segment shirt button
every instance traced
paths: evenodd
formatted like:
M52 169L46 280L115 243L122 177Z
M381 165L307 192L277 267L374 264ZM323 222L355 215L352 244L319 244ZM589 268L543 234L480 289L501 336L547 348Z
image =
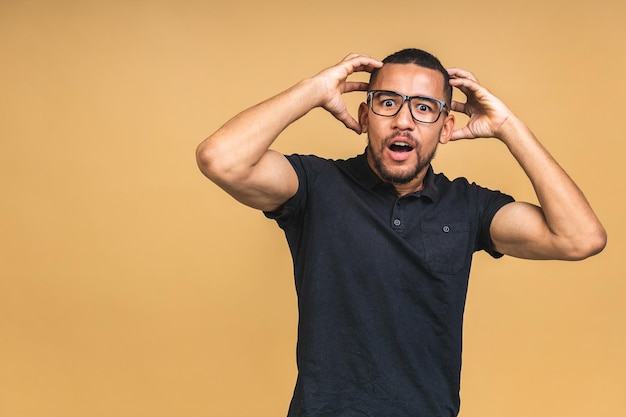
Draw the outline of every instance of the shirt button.
M450 232L450 227L448 226L444 226L442 230L443 230L444 233L446 233Z
M399 219L395 219L393 222L393 223L395 226L399 226L401 225L401 221Z

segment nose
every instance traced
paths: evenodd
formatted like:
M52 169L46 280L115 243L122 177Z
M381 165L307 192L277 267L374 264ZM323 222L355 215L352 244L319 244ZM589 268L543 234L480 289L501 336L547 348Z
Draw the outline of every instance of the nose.
M412 131L415 126L415 120L414 120L410 110L410 103L406 100L402 105L399 111L394 118L394 126L400 129L405 130L407 129Z

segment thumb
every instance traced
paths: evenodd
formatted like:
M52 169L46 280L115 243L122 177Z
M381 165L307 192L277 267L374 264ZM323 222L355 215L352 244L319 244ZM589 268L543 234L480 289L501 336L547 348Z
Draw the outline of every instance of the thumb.
M361 134L362 130L360 125L349 113L344 107L342 110L332 113L334 117L345 125L345 127L356 132L357 134Z
M474 138L474 136L471 130L466 126L462 128L454 130L451 135L449 140L454 141L464 139L470 139Z

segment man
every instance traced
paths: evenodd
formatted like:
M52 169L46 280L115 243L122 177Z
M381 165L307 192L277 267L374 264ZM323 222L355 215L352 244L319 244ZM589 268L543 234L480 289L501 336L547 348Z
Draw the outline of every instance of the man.
M456 416L459 410L462 320L472 253L483 249L496 258L505 254L522 258L578 260L600 252L606 244L606 233L580 190L517 117L475 79L474 75L461 69L445 70L435 56L417 49L406 49L379 61L367 56L351 54L338 64L249 109L230 120L197 148L198 163L203 173L240 202L263 211L284 229L293 258L299 310L297 358L299 374L288 416L342 417L355 416ZM435 174L430 164L438 145L453 140L495 136L507 146L531 180L541 206L515 201L508 195L471 184L462 178L450 181L442 174ZM352 130L369 135L365 154L346 160L328 160L312 156L292 155L287 157L268 149L283 129L315 107L322 107ZM367 90L367 100L359 106L358 123L346 110L342 93ZM454 111L470 116L465 128L454 130ZM362 71L371 73L370 83L347 81L349 75ZM454 86L468 97L465 103L451 101Z

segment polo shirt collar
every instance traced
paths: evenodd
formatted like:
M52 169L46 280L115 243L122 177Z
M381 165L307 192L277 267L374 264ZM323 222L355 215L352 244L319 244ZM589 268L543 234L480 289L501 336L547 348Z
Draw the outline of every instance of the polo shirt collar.
M381 180L371 168L367 160L366 152L347 160L345 164L341 164L345 173L349 175L366 188L371 189L377 186L393 187L391 185ZM432 166L429 166L424 180L424 189L408 194L408 196L422 197L427 197L434 202L438 202L440 194L438 188L435 183L435 175Z

